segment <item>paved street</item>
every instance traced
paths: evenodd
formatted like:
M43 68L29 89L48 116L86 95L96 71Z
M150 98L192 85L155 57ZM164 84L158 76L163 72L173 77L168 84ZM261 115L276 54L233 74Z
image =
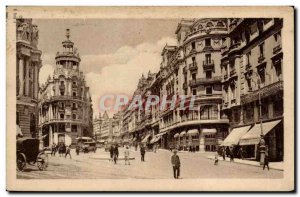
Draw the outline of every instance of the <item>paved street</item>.
M17 178L32 179L56 179L73 178L88 179L95 178L99 179L112 178L125 179L123 178L136 179L140 178L155 179L167 179L172 178L172 167L170 162L171 152L164 150L158 150L157 153L147 152L145 158L145 162L140 161L139 151L137 152L131 149L131 157L135 157L135 160L131 160L131 165L125 165L123 160L119 161L116 165L108 160L109 153L103 151L103 149L98 149L96 153L80 154L78 157L73 150L72 155L73 159L61 157L57 155L52 157L49 154L49 166L46 171L39 171L37 167L27 165L26 169L22 172L17 172ZM283 178L283 171L276 170L264 171L260 167L221 161L219 161L219 165L215 166L213 160L207 159L207 156L212 153L187 153L179 153L182 165L181 170L181 178L185 179L196 178ZM119 149L120 157L123 157L123 149Z

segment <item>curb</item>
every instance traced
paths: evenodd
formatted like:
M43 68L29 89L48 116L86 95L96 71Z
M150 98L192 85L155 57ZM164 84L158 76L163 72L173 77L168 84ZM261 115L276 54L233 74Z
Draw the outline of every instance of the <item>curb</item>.
M258 165L246 163L242 163L233 161L233 163L245 165L253 166L257 167L261 167L261 165ZM272 167L268 167L273 170L284 171L284 169L276 168ZM206 157L207 159L214 160L214 158ZM225 160L218 160L220 161L227 162L231 162L227 160L223 161Z

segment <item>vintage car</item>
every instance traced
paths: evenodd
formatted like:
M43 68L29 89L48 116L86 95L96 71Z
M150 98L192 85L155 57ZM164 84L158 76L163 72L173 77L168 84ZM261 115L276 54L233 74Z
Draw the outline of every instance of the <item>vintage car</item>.
M96 146L96 142L85 142L84 144L83 142L82 149L84 153L87 153L91 151L96 152L97 148Z
M37 164L38 169L40 170L44 170L47 168L48 164L48 158L47 154L45 154L44 150L40 150L39 147L40 141L39 139L31 138L22 138L17 140L17 147L16 158L17 166L18 170L23 171L26 166L26 162L27 163L31 165Z

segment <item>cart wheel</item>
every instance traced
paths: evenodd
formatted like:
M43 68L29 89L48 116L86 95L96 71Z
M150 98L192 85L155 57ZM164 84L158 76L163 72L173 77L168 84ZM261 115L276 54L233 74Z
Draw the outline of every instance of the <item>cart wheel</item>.
M38 169L42 171L43 170L45 170L48 166L48 158L46 154L42 153L40 153L37 158L37 165Z
M22 153L20 154L18 154L17 157L17 166L18 170L23 171L26 165L26 158L24 154Z

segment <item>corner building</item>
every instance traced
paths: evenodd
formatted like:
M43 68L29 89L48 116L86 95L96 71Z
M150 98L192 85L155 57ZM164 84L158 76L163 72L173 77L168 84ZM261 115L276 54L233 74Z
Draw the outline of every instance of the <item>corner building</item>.
M39 111L40 122L39 123L40 134L44 136L44 146L50 146L53 142L57 144L62 143L70 145L75 143L77 137L87 136L91 137L93 133L93 114L91 97L83 74L79 68L81 60L76 48L74 48L74 44L70 39L70 32L67 28L66 35L66 40L62 41L63 51L57 53L55 58L56 62L55 69L52 77L49 76L45 84L41 86L40 94Z
M170 98L174 95L187 95L190 100L192 95L196 96L195 104L196 110L178 110L180 109L170 110L167 109L160 114L160 132L164 132L162 143L163 147L168 148L178 148L181 150L187 150L194 147L197 151L215 151L222 141L228 134L229 121L226 115L221 111L222 99L221 68L221 48L225 41L228 35L228 28L227 19L220 18L210 19L205 19L190 20L184 19L180 22L176 31L178 43L178 46L167 46L163 49L162 56L163 58L160 71L162 80L161 89L161 96L166 95Z
M41 56L42 52L37 48L38 44L39 35L38 34L38 27L34 24L32 24L32 19L17 19L16 22L17 37L16 38L16 52L17 50L16 59L16 98L17 102L16 107L16 125L20 127L22 134L26 137L38 137L38 102L39 80L39 72L42 65Z

